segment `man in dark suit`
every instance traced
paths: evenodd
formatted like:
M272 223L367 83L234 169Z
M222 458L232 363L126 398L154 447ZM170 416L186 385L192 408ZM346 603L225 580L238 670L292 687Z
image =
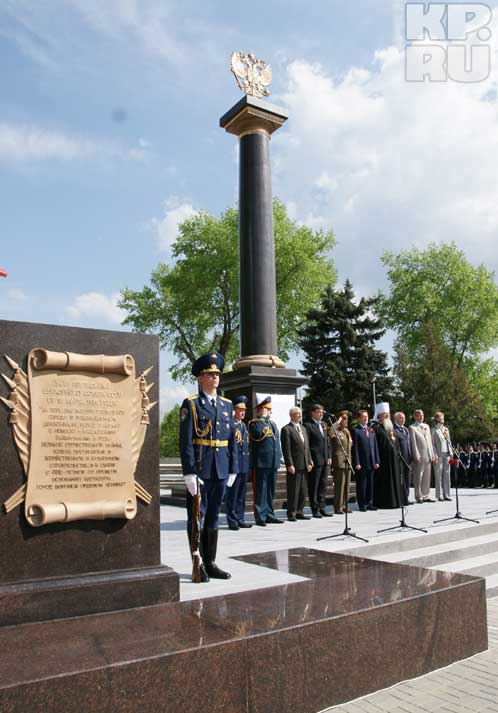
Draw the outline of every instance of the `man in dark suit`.
M180 410L180 448L182 468L187 491L187 532L191 543L193 506L195 496L199 491L201 498L201 534L200 541L203 564L201 568L201 582L208 582L209 578L228 579L231 575L217 566L215 562L217 552L219 511L226 487L232 487L238 471L238 464L232 402L218 395L217 391L220 375L224 366L224 358L218 351L200 356L193 364L192 373L198 380L198 393L185 399Z
M356 483L357 499L359 510L363 512L367 510L378 510L373 504L374 476L374 471L379 468L379 456L376 437L369 427L368 422L368 411L362 410L357 413L358 424L353 430L353 466L356 472Z
M305 421L304 425L307 431L313 466L308 477L308 493L313 517L317 518L333 516L325 511L325 506L326 502L325 498L328 473L328 467L331 463L331 459L329 456L329 451L327 434L322 423L324 412L323 406L319 404L315 404L311 407L310 418Z
M409 505L414 504L414 501L409 501L410 485L410 479L411 469L410 464L412 460L411 441L409 432L405 425L406 418L404 412L398 412L394 414L394 432L396 439L396 445L401 456L403 493L403 503Z
M306 480L307 474L312 468L312 461L306 429L301 424L302 413L300 407L294 407L289 410L290 423L283 427L281 433L281 443L283 456L286 467L287 503L287 517L289 521L306 520L311 519L303 513L306 495Z
M278 468L280 464L281 455L279 431L275 423L270 419L271 409L271 397L267 396L257 407L257 417L249 422L250 452L250 466L253 470L254 504L254 513L257 526L265 526L269 523L274 524L284 523L281 519L275 517L273 505Z
M242 395L235 398L233 402L234 406L234 418L236 447L238 455L238 471L237 476L232 486L226 490L225 499L226 513L228 526L230 530L237 531L242 528L249 528L253 526L249 523L245 523L245 500L249 467L249 458L248 431L244 422L248 400L246 396Z

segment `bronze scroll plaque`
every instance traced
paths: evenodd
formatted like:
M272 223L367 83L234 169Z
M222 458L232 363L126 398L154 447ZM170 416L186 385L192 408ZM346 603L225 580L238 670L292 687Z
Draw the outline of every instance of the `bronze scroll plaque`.
M8 358L15 371L13 380L5 377L12 389L9 399L2 399L11 410L10 419L14 437L28 480L4 505L7 512L25 500L25 516L30 525L37 527L50 523L89 519L134 518L137 512L137 496L148 505L152 498L133 478L149 420L148 412L155 404L150 404L147 393L152 385L147 385L145 372L137 378L135 374L135 362L131 355L110 356L73 354L68 352L52 352L38 347L28 354L27 374Z

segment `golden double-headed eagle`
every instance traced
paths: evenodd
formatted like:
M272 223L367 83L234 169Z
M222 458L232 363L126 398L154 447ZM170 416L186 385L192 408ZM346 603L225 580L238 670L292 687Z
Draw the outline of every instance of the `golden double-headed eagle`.
M272 80L272 70L270 65L263 60L256 58L254 54L250 51L246 56L244 53L234 51L231 56L231 70L235 77L239 87L243 91L247 94L257 97L269 96L270 92L268 88Z

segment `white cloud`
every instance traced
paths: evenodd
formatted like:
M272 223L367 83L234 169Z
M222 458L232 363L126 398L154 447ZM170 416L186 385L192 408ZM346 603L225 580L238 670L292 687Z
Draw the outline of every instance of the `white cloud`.
M67 310L68 315L74 319L81 321L89 318L115 324L121 324L127 313L116 305L120 298L120 293L114 293L109 296L96 292L89 292L77 296Z
M152 55L160 56L180 62L184 54L184 50L178 41L174 29L174 18L175 2L158 2L147 0L108 0L104 3L99 0L70 0L70 2L90 26L96 30L115 38L122 34L141 42L145 50Z
M215 56L219 62L220 45L216 38L220 31L219 20L215 23L211 22L206 14L200 20L199 9L195 3L180 4L175 0L100 0L53 0L49 3L34 3L30 0L3 0L0 10L0 35L12 42L31 60L43 66L58 71L65 68L68 63L81 69L80 60L87 50L87 41L80 33L68 32L68 27L84 28L85 32L103 36L108 44L113 44L113 56L122 51L126 62L133 54L140 59L142 55L148 65L150 57L169 64L189 79L196 74L199 64L210 67ZM224 28L223 33L226 37L231 33L230 28ZM151 68L145 65L146 71Z
M494 48L491 77L481 84L406 82L404 49L390 47L378 52L368 68L353 68L339 80L322 66L301 61L290 64L287 92L275 100L288 106L290 116L287 129L273 138L275 193L291 204L294 217L313 226L333 228L339 243L334 253L342 280L349 275L355 284L374 290L382 285L385 273L378 258L387 249L397 251L412 245L423 247L432 241L455 241L474 263L483 262L493 269L498 268L498 254L495 247L498 236L498 105L496 97L498 59ZM498 36L496 21L492 37Z
M0 122L0 161L19 162L54 160L67 161L97 159L118 159L142 161L147 157L148 147L139 143L136 147L128 148L123 147L116 143L104 141L97 141L84 137L67 135L63 133L49 130L32 125L18 125Z
M193 387L189 390L184 386L171 381L171 382L160 389L160 407L161 417L168 411L172 409L177 404L181 404L185 398L191 394L196 389Z
M176 197L172 197L165 202L163 219L152 219L151 226L156 236L160 251L168 252L176 238L178 233L178 225L185 220L194 216L196 212L190 202L185 201L181 201Z
M27 296L23 290L18 288L12 288L7 291L7 297L10 302L15 303L22 303L28 300Z

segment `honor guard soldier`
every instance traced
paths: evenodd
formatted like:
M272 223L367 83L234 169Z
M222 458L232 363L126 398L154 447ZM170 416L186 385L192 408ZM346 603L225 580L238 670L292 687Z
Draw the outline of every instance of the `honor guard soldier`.
M244 420L246 413L248 400L246 396L242 395L237 397L233 400L235 431L235 437L237 446L238 464L238 471L236 479L231 488L227 489L225 499L227 521L229 529L237 531L242 528L249 528L253 526L249 523L245 523L245 502L249 464L248 430Z
M270 420L271 408L271 397L267 396L257 407L257 417L249 422L250 456L250 466L253 470L254 504L254 509L256 524L263 527L268 523L284 523L274 516L273 501L278 470L281 458L281 452L279 434L276 424Z
M201 581L209 581L209 577L227 580L231 575L218 567L215 563L218 539L218 521L220 507L226 488L232 486L239 468L238 463L235 432L231 401L217 395L220 374L224 366L224 358L219 352L213 352L199 357L192 366L192 374L198 378L199 393L185 399L180 410L180 445L182 468L187 490L187 529L190 543L192 548L192 519L194 499L200 489L201 502L200 509L200 552L202 560Z

